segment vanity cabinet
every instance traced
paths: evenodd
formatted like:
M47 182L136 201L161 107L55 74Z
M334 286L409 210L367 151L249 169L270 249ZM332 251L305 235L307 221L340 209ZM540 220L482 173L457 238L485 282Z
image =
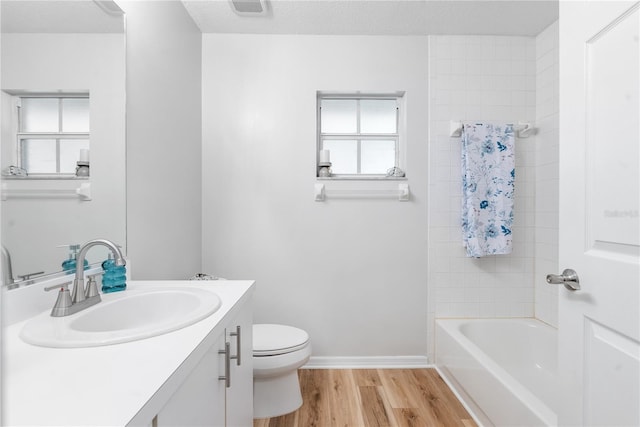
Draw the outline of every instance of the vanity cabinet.
M225 426L225 386L224 381L219 381L218 377L224 374L224 363L219 362L221 358L218 354L218 348L224 348L224 337L220 337L214 346L210 348L183 383L153 420L152 426Z
M253 423L253 360L252 311L245 309L236 317L231 327L226 329L226 341L230 343L231 353L235 355L240 355L240 359L232 359L230 368L231 376L231 385L225 390L226 404L226 426L233 427L251 427Z
M80 348L48 348L29 344L20 336L26 324L41 315L50 318L51 294L42 290L47 287L61 284L66 277L61 276L26 287L21 287L2 294L2 303L13 310L3 311L3 386L12 392L2 395L2 425L43 426L48 425L71 426L116 426L139 427L175 426L224 427L253 427L252 295L255 287L254 281L224 280L207 282L187 281L130 281L121 296L185 287L203 289L214 293L220 298L220 305L213 313L189 326L151 337L116 344ZM229 368L226 373L225 354L218 353L229 345ZM229 387L218 377L226 375L231 374ZM68 402L74 402L74 411L68 411ZM59 319L55 319L54 326L63 326ZM37 411L29 402L38 401ZM240 348L240 362L235 358Z
M251 427L253 422L253 377L252 354L252 313L250 307L246 304L231 321L227 323L224 332L208 350L196 366L154 419L152 427L172 426Z

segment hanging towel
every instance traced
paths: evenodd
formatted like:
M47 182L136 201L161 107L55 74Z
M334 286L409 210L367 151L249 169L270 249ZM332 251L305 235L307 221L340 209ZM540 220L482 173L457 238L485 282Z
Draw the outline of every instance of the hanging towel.
M462 132L462 181L463 185L462 210L463 243L466 248L468 257L480 257L488 255L506 254L511 253L512 247L513 204L515 172L514 132L512 124L464 124Z

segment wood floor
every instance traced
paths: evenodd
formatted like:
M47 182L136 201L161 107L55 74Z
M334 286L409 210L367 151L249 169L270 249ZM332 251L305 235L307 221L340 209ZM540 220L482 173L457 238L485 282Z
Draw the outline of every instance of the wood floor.
M300 369L299 376L304 404L296 412L279 417L254 420L254 427L429 427L433 426L450 427L467 427L478 426L449 389L435 369L386 369L322 370Z

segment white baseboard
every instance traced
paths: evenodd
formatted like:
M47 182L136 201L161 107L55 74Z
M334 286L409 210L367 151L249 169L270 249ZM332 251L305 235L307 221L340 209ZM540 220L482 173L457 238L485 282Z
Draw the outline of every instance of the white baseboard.
M362 357L332 357L312 356L307 364L302 367L302 369L385 369L408 368L421 368L432 367L426 356L384 356Z

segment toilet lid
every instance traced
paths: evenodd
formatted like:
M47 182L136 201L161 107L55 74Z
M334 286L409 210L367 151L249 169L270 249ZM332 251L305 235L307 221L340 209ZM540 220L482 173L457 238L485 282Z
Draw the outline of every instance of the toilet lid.
M309 339L307 332L301 329L290 326L274 324L253 324L253 354L257 356L263 356L280 354L292 352L304 347L307 343Z

